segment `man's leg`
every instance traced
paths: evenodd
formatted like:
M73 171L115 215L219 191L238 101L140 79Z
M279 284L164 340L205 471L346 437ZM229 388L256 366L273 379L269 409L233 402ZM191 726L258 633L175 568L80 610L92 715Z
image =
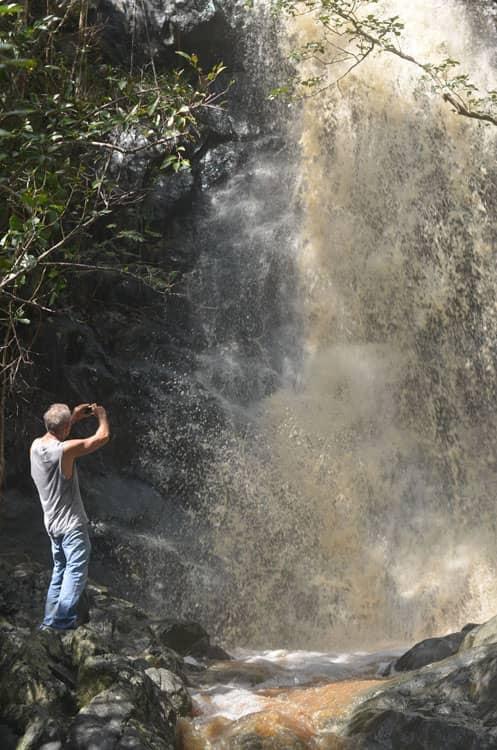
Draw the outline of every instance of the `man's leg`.
M59 595L57 608L52 623L53 627L61 629L70 629L76 627L77 615L77 604L87 582L89 559L91 548L87 527L80 527L64 535L62 545L66 560L65 570Z
M61 588L66 564L66 558L62 546L62 536L55 538L50 536L53 561L53 568L52 575L46 599L44 618L42 625L51 627L53 618L57 608Z

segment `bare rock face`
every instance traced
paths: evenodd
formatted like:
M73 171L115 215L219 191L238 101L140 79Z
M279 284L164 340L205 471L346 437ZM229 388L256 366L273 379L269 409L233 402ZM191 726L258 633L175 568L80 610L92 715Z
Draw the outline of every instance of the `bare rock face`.
M187 35L214 20L218 11L213 0L149 0L145 3L138 3L133 0L103 0L100 4L98 12L104 24L103 42L107 52L117 61L127 60L131 55L136 60L141 61L144 55L155 59L170 54L177 44L179 35Z
M216 12L216 6L212 0L170 0L163 3L169 16L169 22L175 26L179 31L184 32L190 31L201 23L205 23L213 18Z

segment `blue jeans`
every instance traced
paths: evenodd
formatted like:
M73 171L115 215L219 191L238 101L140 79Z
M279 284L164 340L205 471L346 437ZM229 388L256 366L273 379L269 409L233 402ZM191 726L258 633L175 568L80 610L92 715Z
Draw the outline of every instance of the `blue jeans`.
M62 630L76 628L78 602L87 582L89 561L91 546L86 525L74 529L63 535L56 537L50 535L54 565L50 584L47 595L43 625Z

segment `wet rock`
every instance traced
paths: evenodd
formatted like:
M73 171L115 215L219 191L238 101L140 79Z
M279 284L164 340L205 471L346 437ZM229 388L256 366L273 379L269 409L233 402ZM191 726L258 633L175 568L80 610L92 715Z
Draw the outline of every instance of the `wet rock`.
M97 518L101 521L118 521L126 525L133 525L142 520L151 524L155 524L163 511L163 498L153 487L137 479L120 477L111 473L107 476L97 478L98 482L91 483L85 482L85 506L90 517Z
M231 139L237 134L237 125L230 113L226 109L220 108L210 108L199 111L198 120L210 133L214 134L220 138Z
M131 683L136 677L137 671L130 660L123 656L107 653L100 655L87 657L80 666L78 678L78 697L80 705L85 706L98 694L108 689L117 682Z
M209 636L202 626L194 622L180 622L166 619L153 622L151 626L152 631L158 643L177 652L182 655L192 654L196 656L202 655L208 648L210 644Z
M114 60L122 62L128 59L130 43L134 46L136 56L140 59L147 54L153 57L162 55L176 44L178 34L187 34L213 20L216 14L216 8L212 0L150 0L145 4L136 4L129 0L101 0L99 10L99 15L105 23L102 36L104 48Z
M226 179L233 174L244 158L247 153L247 148L244 144L236 143L221 144L207 151L200 160L198 166L198 172L200 185L202 190L207 190L217 183Z
M166 669L173 672L181 677L184 682L186 681L183 669L184 664L183 660L176 651L161 645L154 644L140 654L146 663L146 668L154 667Z
M178 543L173 530L174 516L172 512L168 517L170 527L168 536L159 533L157 539L148 531L145 538L135 532L136 527L143 529L147 522L136 516L132 530L122 521L102 521L92 524L92 572L102 580L119 587L119 593L138 602L142 602L146 607L153 606L159 613L163 602L168 602L168 611L176 611L181 605L183 592L195 583L195 571L190 563L189 552L185 544ZM167 513L168 505L164 501L162 509L162 518ZM117 578L111 571L122 571L121 576ZM151 503L149 516L153 515L154 507ZM144 580L148 583L144 587Z
M455 654L459 649L465 637L465 632L461 632L453 633L443 637L431 638L422 641L414 646L392 664L394 671L407 671L417 669L432 663L439 661Z
M14 727L22 738L18 748L38 748L42 742L57 740L61 738L64 713L73 707L74 702L71 690L75 679L74 671L64 652L60 638L56 633L45 631L32 633L24 629L18 629L0 633L0 714L10 727Z
M244 717L232 723L223 734L223 746L228 750L308 750L310 737L303 732L301 727L287 726L287 720L275 713L266 712L262 714L255 714Z
M283 684L286 675L285 670L276 665L269 662L255 663L251 664L241 663L234 660L228 662L223 661L211 664L194 679L195 684L198 683L204 686L208 685L223 684L230 683L228 684L237 685L247 688L254 687L271 680L276 684Z
M19 562L12 563L7 559L0 559L0 615L5 617L13 624L23 627L27 627L32 620L42 612L49 580L49 573L39 565L34 565L30 562Z
M148 618L145 612L124 599L113 597L105 591L101 591L92 595L91 622L91 629L105 641L112 645L113 650L124 649L135 654L150 645L151 637L148 627Z
M482 625L470 626L469 633L468 631L461 646L461 650L466 650L478 646L497 643L497 616L494 617Z
M91 622L73 631L34 631L18 624L27 618L21 612L25 599L33 593L39 566L26 562L14 564L2 559L0 567L4 583L11 579L12 587L4 590L3 607L8 614L0 620L0 714L4 723L0 726L0 747L4 750L82 750L126 748L153 750L173 750L177 714L187 714L191 709L191 700L187 690L182 657L162 642L171 634L171 640L184 645L209 644L208 634L198 625L152 620L144 611L125 600L113 597L105 587L90 584ZM16 584L21 595L15 605Z
M146 203L146 208L152 220L162 222L170 218L170 214L180 201L187 199L191 194L194 183L192 172L186 169L174 174L160 174L154 184Z
M151 627L154 637L160 645L171 649L184 656L188 655L200 658L230 660L230 656L224 649L210 643L210 637L203 627L195 622L180 621L165 619L152 621Z
M18 735L15 734L10 727L0 724L0 746L5 750L16 750L19 739Z
M233 657L221 647L217 645L209 643L208 647L201 653L197 654L211 660L222 661L227 661L232 660ZM190 652L195 655L194 651Z
M367 739L361 747L365 750L380 750L380 748L409 748L413 750L433 750L437 749L450 750L489 750L496 747L494 738L486 739L481 730L467 726L459 726L450 722L444 717L427 717L405 713L400 711L386 711L379 716L375 716L366 726Z
M408 676L394 679L390 686L365 702L355 711L344 730L344 735L361 740L361 748L383 750L404 747L414 750L434 750L439 747L448 750L485 750L497 747L497 709L494 698L497 687L497 645L489 645L458 653L440 662L413 672Z
M137 750L174 750L174 731L175 715L171 708L167 709L161 701L157 689L147 677L137 673L129 683L122 682L100 693L78 713L69 731L68 744L74 750L88 750L93 747L102 750L114 750L115 746Z
M166 8L168 8L170 14L169 19L172 24L180 31L186 33L199 25L204 24L213 18L216 12L216 8L213 0L171 0L165 3Z
M67 652L78 669L86 659L107 653L110 649L110 644L104 638L89 627L84 626L62 635L62 638Z
M156 684L160 691L161 695L166 697L170 702L175 710L180 715L187 715L192 710L192 701L181 679L173 672L167 669L153 667L145 670L145 674Z

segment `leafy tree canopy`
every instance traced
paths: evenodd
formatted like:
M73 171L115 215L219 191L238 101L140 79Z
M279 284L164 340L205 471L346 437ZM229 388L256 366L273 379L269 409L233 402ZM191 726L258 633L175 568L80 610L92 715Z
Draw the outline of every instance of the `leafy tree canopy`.
M416 60L404 47L402 39L405 25L399 15L385 16L378 10L379 0L273 0L274 12L292 17L307 15L313 19L316 37L290 54L291 61L296 67L296 73L292 81L274 90L273 95L300 95L304 93L315 93L330 85L327 71L335 65L340 71L334 81L335 85L375 52L395 55L420 69L434 90L450 103L457 114L497 126L497 90L481 92L467 73L463 72L459 61L448 57L436 62ZM307 60L315 61L317 69L322 68L324 73L305 78L300 75L301 64Z
M89 22L88 0L44 4L51 12L36 13L32 4L5 3L0 6L0 413L3 414L7 392L23 363L28 360L35 320L56 307L67 281L67 272L109 266L109 256L104 247L89 240L96 224L106 227L116 243L124 245L122 254L117 253L119 271L167 285L167 280L151 272L129 248L144 240L133 221L129 227L124 221L134 213L129 209L144 197L144 185L124 187L118 181L119 163L143 155L155 170L179 170L188 168L188 143L196 137L196 113L202 108L216 106L224 93L215 93L212 86L224 69L221 63L209 71L202 71L197 56L178 52L178 67L167 72L158 71L152 59L140 69L130 72L109 64L99 45L99 28ZM3 473L3 432L0 415L0 487ZM116 269L114 252L112 267Z

